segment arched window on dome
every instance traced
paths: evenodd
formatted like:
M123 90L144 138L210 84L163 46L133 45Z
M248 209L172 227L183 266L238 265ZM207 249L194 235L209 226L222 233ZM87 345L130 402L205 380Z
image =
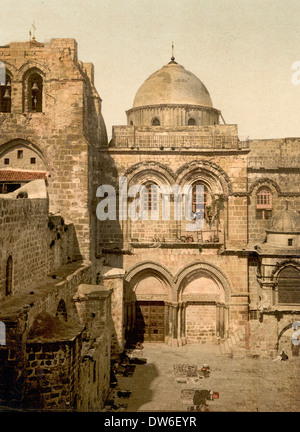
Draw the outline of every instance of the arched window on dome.
M257 193L256 196L256 218L259 219L270 219L272 216L272 193L270 189L269 188L264 186L264 187L260 188Z
M0 112L3 113L10 113L11 111L11 80L10 76L6 73L5 80L5 85L1 85L0 88Z
M41 75L37 72L32 72L29 76L27 81L28 97L28 111L31 112L42 112L43 106L43 79Z
M154 118L153 118L151 123L153 127L154 126L160 126L160 120L156 117Z
M196 120L193 118L189 118L188 123L189 126L193 126L196 125Z
M285 304L293 304L300 303L300 273L298 269L292 265L288 265L279 273L278 280L278 303Z

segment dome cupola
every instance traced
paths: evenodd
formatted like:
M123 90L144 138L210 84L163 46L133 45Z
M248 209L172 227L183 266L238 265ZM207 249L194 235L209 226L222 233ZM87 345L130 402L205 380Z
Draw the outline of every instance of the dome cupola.
M213 108L211 97L205 85L192 73L176 62L173 55L171 61L160 69L148 77L144 83L139 88L134 99L133 108L127 111L128 125L143 126L197 126L219 124L219 111Z

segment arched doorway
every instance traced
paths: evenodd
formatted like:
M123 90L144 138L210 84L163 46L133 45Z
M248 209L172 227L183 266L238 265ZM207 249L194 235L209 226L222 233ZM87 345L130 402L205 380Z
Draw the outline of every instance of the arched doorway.
M181 337L188 343L193 343L216 342L227 337L229 317L227 302L227 294L223 285L222 278L220 279L216 274L209 270L208 266L204 264L197 266L189 272L187 268L183 273L179 288L179 301L182 310L181 319Z
M166 305L171 298L170 286L164 276L154 269L148 268L136 274L132 279L128 285L126 294L127 302L126 326L131 339L141 342L152 342L161 343L165 342L166 334Z

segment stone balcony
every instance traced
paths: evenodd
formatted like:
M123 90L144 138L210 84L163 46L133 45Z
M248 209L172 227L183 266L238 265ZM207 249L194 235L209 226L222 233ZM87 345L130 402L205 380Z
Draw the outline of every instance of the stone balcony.
M113 135L109 145L110 148L127 149L135 150L144 149L157 149L164 150L187 149L220 150L222 151L227 150L247 150L249 147L247 141L241 141L238 136L236 125L212 125L210 126L194 126L164 127L154 126L150 127L118 126L113 126Z

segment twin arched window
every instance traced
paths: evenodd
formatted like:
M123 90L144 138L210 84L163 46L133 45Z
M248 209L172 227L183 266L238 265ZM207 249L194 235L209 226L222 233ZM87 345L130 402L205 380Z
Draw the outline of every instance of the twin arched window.
M25 73L23 84L23 110L30 112L43 112L43 79L42 75L39 70L35 68ZM10 113L12 105L12 87L13 81L10 73L6 73L5 78L5 83L0 83L0 113Z

